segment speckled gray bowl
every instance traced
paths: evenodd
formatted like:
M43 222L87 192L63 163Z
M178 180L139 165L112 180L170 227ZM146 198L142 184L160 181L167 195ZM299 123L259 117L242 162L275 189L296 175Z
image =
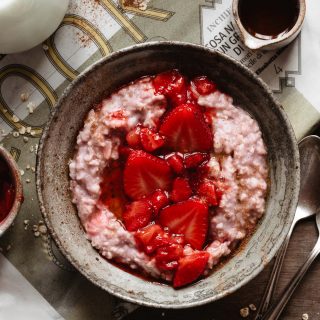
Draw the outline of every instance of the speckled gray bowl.
M44 131L41 141L37 161L37 189L43 215L51 233L62 252L77 269L92 282L110 293L129 301L148 306L168 308L182 308L196 306L219 299L238 289L258 274L277 252L288 230L296 208L299 190L299 158L297 145L292 128L282 108L275 100L267 86L255 75L242 65L222 54L196 45L173 42L161 42L138 45L114 53L96 63L77 78L68 88L59 102L52 117ZM223 266L207 278L180 290L175 290L169 286L145 281L122 270L105 261L89 243L79 221L75 207L71 204L68 163L73 155L77 133L82 127L85 116L93 105L122 85L141 76L160 72L177 67L187 74L206 74L215 81L220 89L233 97L236 104L248 111L259 122L269 153L270 179L270 188L265 215L254 234L238 253Z
M11 226L19 211L23 200L23 191L21 179L20 171L16 162L9 152L7 150L0 146L0 158L4 160L8 167L14 183L15 191L15 197L10 211L7 216L0 224L0 238L4 234L7 229Z

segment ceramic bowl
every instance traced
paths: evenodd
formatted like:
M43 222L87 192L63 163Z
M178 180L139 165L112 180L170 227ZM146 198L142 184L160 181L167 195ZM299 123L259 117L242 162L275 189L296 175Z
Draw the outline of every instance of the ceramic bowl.
M212 51L201 46L176 42L153 42L134 46L114 53L94 64L76 79L65 91L43 133L40 143L37 161L37 190L43 215L51 233L61 251L78 270L93 283L120 298L142 305L165 308L182 308L196 306L219 299L238 289L256 276L274 256L282 243L292 221L297 204L299 189L299 158L297 145L293 131L285 113L268 88L256 75L236 61L216 51ZM141 76L153 74L173 68L178 68L188 75L205 74L215 81L220 89L233 97L235 104L245 109L259 122L269 154L268 159L270 170L270 189L267 201L266 212L253 235L236 255L208 277L179 290L174 290L171 286L146 281L122 270L103 259L88 241L78 218L76 208L72 203L69 188L69 174L68 163L73 156L77 135L90 108L104 97L123 85Z
M23 192L21 180L20 171L14 159L7 150L0 146L0 158L7 164L11 174L14 184L16 193L12 207L9 213L5 219L0 223L0 238L7 229L11 226L19 211L21 205L23 201Z
M45 40L56 30L63 19L68 7L69 0L30 0L26 1L16 0L0 0L0 54L7 54L19 52L31 49Z
M292 28L287 32L280 36L273 39L260 39L253 36L245 29L239 16L239 0L233 0L232 6L232 10L233 16L239 30L241 38L243 42L249 49L254 50L275 50L283 47L287 45L293 41L299 34L302 28L304 20L306 13L306 0L298 0L299 4L299 14L296 22Z

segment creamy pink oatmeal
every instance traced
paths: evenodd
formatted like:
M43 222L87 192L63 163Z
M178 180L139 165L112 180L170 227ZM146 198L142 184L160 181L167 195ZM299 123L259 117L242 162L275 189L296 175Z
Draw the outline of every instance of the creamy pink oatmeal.
M228 255L253 228L264 213L268 174L267 153L258 124L244 110L233 105L232 98L220 92L213 81L204 76L194 78L190 81L175 69L152 77L144 77L118 90L90 111L78 136L75 154L70 164L71 188L74 202L88 238L101 255L150 276L172 282L175 289L188 284L205 274L224 257Z

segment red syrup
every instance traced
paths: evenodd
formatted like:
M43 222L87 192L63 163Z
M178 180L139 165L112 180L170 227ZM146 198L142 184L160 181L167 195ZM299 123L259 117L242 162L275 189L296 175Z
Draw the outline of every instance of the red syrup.
M216 90L215 84L205 77L198 77L190 81L176 70L155 76L154 81L155 92L167 96L167 110L161 118L157 127L152 129L144 128L139 124L128 132L121 131L112 133L120 137L122 142L119 148L119 159L111 161L104 170L101 185L100 201L127 227L135 236L137 247L151 257L156 258L158 268L164 272L176 270L179 259L183 257L183 245L192 243L183 235L174 232L160 222L160 217L162 209L182 203L180 199L199 207L200 212L204 205L209 213L206 219L213 213L212 207L218 206L223 192L216 187L216 202L211 202L198 192L200 185L207 181L209 170L208 162L213 151L212 120L214 113L211 109L200 106L196 103L199 94L209 94ZM165 190L155 189L151 193L136 197L126 191L124 180L124 173L132 153L140 154L141 152L158 159L170 168L170 182ZM153 212L151 217L145 225L132 230L132 225L127 224L127 212L138 202L136 206L140 208L148 202ZM156 244L152 243L153 249L148 253L146 242L141 241L146 238L141 234L152 225L162 229L157 235L161 238ZM187 122L180 132L182 136L186 135L186 140L181 148L177 144L178 139L169 141L171 132L175 130L175 124L179 125L180 119L176 112L180 112ZM143 273L139 270L132 270L128 266L111 260L112 264L127 272L146 280L158 283L163 283ZM208 237L208 220L204 235L205 239L194 249L203 250L213 240ZM174 182L179 179L187 182L187 192L182 195L178 193L182 187L178 185L174 191ZM153 203L157 192L168 197L159 201L165 204L157 208L158 203ZM190 126L199 134L195 139L189 136ZM173 261L165 261L167 255L174 257ZM187 150L188 145L192 145L193 150ZM193 114L199 117L193 121ZM185 113L184 108L191 109ZM173 155L174 159L168 160ZM159 180L164 176L159 175ZM113 116L118 117L119 113ZM133 184L137 184L136 179ZM167 252L164 248L169 248ZM132 175L136 174L133 170ZM137 219L141 218L138 214Z
M15 189L13 179L8 166L5 162L4 160L0 159L0 223L4 221L8 215L12 207L14 201L15 195Z

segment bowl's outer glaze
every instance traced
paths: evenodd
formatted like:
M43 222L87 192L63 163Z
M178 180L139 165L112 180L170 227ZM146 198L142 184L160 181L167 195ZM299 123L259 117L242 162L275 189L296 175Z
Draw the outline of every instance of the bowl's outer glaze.
M63 253L77 269L96 285L117 296L129 301L148 306L171 308L184 308L203 304L219 299L236 290L255 277L274 256L282 243L292 221L298 200L300 172L298 150L293 130L282 108L274 99L269 89L257 76L237 62L220 53L193 44L173 42L159 42L137 45L114 53L96 63L83 73L69 86L60 100L43 134L37 159L37 189L42 212L54 239ZM220 89L233 97L235 103L249 112L259 123L269 152L270 180L270 189L267 201L266 212L256 231L240 252L210 276L194 284L176 291L170 286L145 281L112 265L102 258L86 238L84 231L79 221L75 207L72 203L69 188L69 173L68 164L73 155L77 135L82 126L86 115L92 106L121 86L144 75L153 74L176 67L190 75L207 75L215 81Z

